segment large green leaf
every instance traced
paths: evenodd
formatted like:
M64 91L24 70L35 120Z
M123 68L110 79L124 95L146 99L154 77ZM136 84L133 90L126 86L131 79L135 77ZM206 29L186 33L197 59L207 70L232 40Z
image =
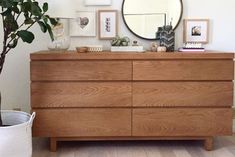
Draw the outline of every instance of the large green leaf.
M54 26L58 24L58 21L54 18L49 18L51 24L54 25Z
M15 13L19 14L20 12L19 8L17 6L13 6L15 7L12 7L12 9Z
M44 3L43 6L43 11L46 12L48 11L48 3Z
M40 7L39 6L38 2L29 3L31 4L31 13L36 16L42 16L42 11Z
M33 33L29 31L25 30L20 30L22 31L18 31L17 34L23 41L28 43L32 43L35 38Z
M21 8L22 12L26 13L27 11L27 14L30 10L31 12L31 6L29 2L24 2L21 6Z
M12 12L11 8L9 8L0 14L2 14L2 16L6 16L11 15L11 11Z
M2 0L1 5L3 8L8 8L12 7L13 3L13 1L11 0Z
M46 24L42 23L44 22L38 21L38 23L42 31L42 32L46 33L47 32L47 28Z
M54 41L54 36L50 25L48 24L46 24L47 29L52 41Z
M5 28L9 31L7 32L12 32L16 31L19 27L18 23L17 22L12 14L10 14L6 16L4 20L4 22Z

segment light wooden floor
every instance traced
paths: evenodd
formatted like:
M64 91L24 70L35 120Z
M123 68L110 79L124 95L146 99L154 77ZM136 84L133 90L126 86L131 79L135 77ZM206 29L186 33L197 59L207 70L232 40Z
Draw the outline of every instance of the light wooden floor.
M47 139L34 139L33 142L34 151L33 152L33 157L235 157L235 136L231 137L219 137L215 139L215 147L214 151L209 152L204 150L203 146L201 141L150 141L126 142L128 141L120 142L65 142L59 143L58 152L54 153L49 151L49 143Z

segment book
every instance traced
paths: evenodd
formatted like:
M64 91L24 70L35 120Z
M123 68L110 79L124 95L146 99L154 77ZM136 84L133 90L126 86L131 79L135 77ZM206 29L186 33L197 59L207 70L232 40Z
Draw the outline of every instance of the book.
M144 47L142 46L112 46L111 49L112 52L144 52Z
M179 52L203 52L206 50L203 48L179 48L179 50L178 48Z

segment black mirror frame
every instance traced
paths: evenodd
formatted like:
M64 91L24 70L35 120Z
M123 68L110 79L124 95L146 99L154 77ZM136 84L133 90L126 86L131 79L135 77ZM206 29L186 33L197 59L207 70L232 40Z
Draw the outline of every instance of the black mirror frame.
M131 30L126 21L124 17L124 6L125 0L123 0L121 12L124 23L130 32L139 38L146 40L157 40L157 38L145 38L137 34ZM180 17L176 25L173 30L175 30L178 26L182 19L183 11L183 1L181 0L179 0L181 4L181 8Z

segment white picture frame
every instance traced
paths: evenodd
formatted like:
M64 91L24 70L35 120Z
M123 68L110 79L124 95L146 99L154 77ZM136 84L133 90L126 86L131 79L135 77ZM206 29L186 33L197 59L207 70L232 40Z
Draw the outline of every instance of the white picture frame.
M118 34L118 11L116 10L100 10L99 9L98 14L99 32L99 39L102 40L107 40L115 38Z
M87 6L110 6L112 3L112 1L110 0L84 0L84 5Z
M184 42L186 43L190 42L199 43L207 44L209 41L209 19L184 19Z
M96 35L96 12L84 11L77 11L76 14L76 18L70 20L70 36L74 37L78 36L85 37L95 37Z

